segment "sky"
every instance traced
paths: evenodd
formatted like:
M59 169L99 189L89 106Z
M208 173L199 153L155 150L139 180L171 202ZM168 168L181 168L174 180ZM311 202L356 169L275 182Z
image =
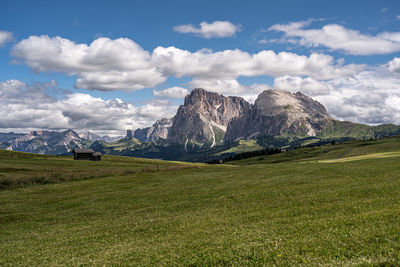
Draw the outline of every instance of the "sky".
M254 101L259 93L268 89L303 93L322 103L334 118L372 125L387 123L400 124L400 1L295 1L149 1L37 1L5 0L0 2L0 118L0 132L27 132L33 130L60 130L71 129L81 132L89 131L102 135L124 135L126 130L151 126L157 119L173 116L191 90L199 87L225 95L241 96L250 102Z

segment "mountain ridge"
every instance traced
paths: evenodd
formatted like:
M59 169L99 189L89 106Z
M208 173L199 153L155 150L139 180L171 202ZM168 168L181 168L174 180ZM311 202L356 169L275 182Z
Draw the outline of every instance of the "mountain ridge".
M127 130L126 137L111 142L107 142L99 136L89 133L79 135L74 130L60 131L33 131L27 134L5 133L0 134L0 148L28 152L47 154L68 154L75 147L89 147L106 154L133 156L174 160L195 161L203 161L236 153L240 153L241 149L246 151L255 150L261 147L290 148L305 145L324 143L334 140L365 139L386 137L400 134L400 127L393 124L385 124L374 126L344 121L335 120L321 103L301 93L292 93L280 90L264 90L252 105L240 97L232 96L227 97L214 92L210 92L198 87L185 97L184 104L179 107L174 117L157 120L152 126L134 130Z

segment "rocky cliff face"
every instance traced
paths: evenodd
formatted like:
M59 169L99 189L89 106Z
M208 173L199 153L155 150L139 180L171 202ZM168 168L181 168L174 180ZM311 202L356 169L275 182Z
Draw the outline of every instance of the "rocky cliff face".
M240 97L227 97L198 88L193 90L191 94L185 97L184 105L180 106L175 116L167 138L168 142L174 144L184 144L186 150L190 147L200 147L204 145L211 147L222 143L225 132L229 122L233 118L237 117L250 108L250 104Z
M259 95L253 106L248 109L240 116L232 119L229 124L224 139L224 143L230 143L238 140L247 139L254 139L260 135L266 135L279 136L283 135L310 136L315 136L334 119L326 112L325 107L318 102L300 93L291 93L279 90L267 90Z
M172 125L172 119L168 118L163 118L159 120L158 120L150 127L135 130L132 134L132 131L128 130L127 134L127 138L129 134L131 139L133 137L143 142L151 142L155 141L159 139L166 139L168 136L169 130Z

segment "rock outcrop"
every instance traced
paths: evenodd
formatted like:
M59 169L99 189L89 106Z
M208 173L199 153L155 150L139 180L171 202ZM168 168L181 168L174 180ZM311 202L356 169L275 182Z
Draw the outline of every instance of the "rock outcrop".
M249 109L250 104L240 97L226 97L213 92L209 92L200 88L192 90L191 94L185 97L184 105L180 106L175 116L167 138L168 142L172 144L184 144L186 150L189 148L201 147L205 145L212 147L222 143L229 121L233 118L237 117Z
M278 90L267 90L260 94L254 104L240 116L232 119L229 124L224 139L224 143L230 143L239 140L254 139L260 135L280 136L285 135L296 135L297 137L314 136L330 123L334 120L327 112L323 105L309 97L301 93L294 93Z
M166 139L168 136L169 130L172 125L172 119L168 118L163 118L159 120L158 120L150 127L148 127L140 129L136 129L133 133L133 135L131 131L130 133L131 137L130 138L134 137L142 142L153 142L159 139ZM127 135L128 138L129 133L129 129Z

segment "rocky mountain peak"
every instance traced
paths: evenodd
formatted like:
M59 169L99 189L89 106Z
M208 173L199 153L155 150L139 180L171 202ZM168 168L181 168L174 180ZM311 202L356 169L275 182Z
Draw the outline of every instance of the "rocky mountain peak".
M221 143L228 124L231 119L240 115L245 110L249 108L250 104L240 97L226 97L217 93L207 91L201 88L196 88L189 95L185 97L184 105L180 106L175 117L173 119L173 123L168 135L168 141L171 143L185 144L186 149L189 143L192 147L208 144L211 147Z
M292 93L280 90L266 90L259 95L254 104L249 110L230 122L224 140L225 144L242 139L253 139L260 135L278 136L283 135L314 136L324 128L333 118L329 116L324 106L311 98L301 93Z
M159 139L166 139L168 136L169 130L172 125L172 119L170 118L163 118L158 120L150 127L143 128L141 129L137 129L133 132L129 130L128 129L127 136L127 137L130 136L135 138L142 142L150 142L155 141Z
M220 96L218 93L212 92L207 91L202 88L196 88L188 95L185 98L184 102L184 106L192 105L199 106L206 104L214 105L219 104L220 100Z
M72 138L78 139L81 138L78 133L70 129L67 129L69 130L64 131L64 135L69 137ZM88 134L90 134L89 131Z
M318 102L307 96L299 92L295 93L291 93L286 91L280 90L265 90L260 94L256 100L254 105L257 109L261 113L266 116L275 116L282 113L289 114L297 118L303 116L312 116L314 115L329 116L324 106Z
M127 130L126 137L126 138L130 138L129 139L133 138L133 131L131 130Z
M32 152L37 153L56 154L60 154L68 152L71 148L76 147L81 147L83 140L75 131L71 130L61 131L63 132L53 131L31 131L31 132L18 137L11 141L10 145L13 150L22 151Z
M46 135L50 132L46 131L32 131L27 135L34 136L41 136Z

